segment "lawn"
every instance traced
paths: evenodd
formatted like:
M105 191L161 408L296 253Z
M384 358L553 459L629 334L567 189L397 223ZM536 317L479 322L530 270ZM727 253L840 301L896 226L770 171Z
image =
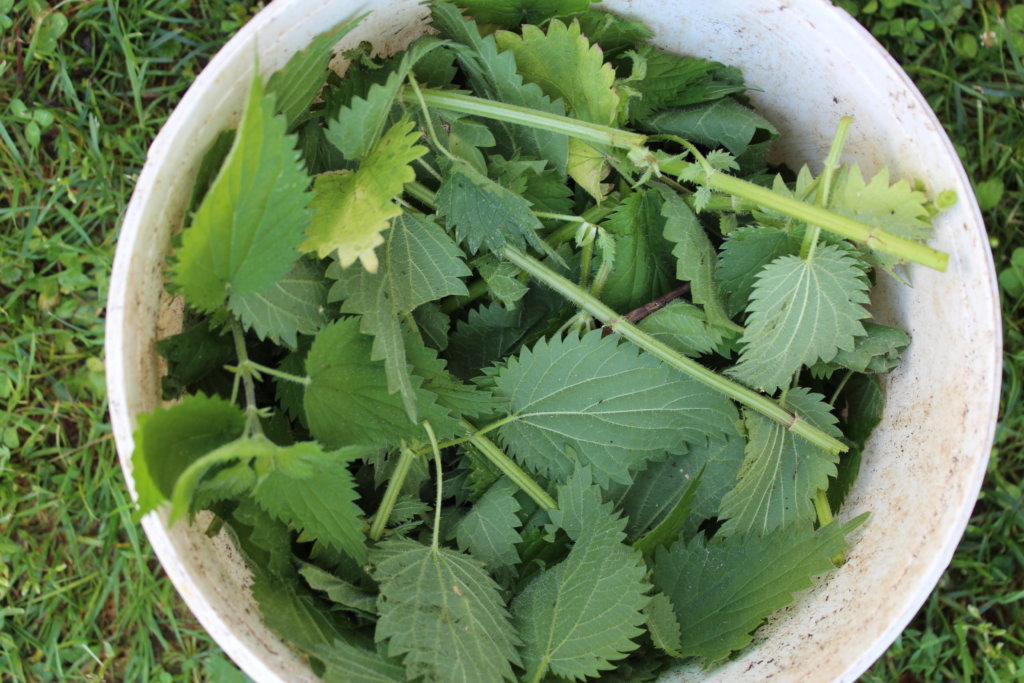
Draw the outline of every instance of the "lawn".
M51 9L41 0L0 1L0 313L0 679L16 681L228 681L240 676L191 616L163 574L133 517L106 416L103 356L104 305L118 226L148 145L192 79L219 47L255 11L243 3L212 0L65 1ZM1024 6L999 0L853 0L842 3L876 34L917 83L947 128L974 183L989 229L1003 296L1006 369L1002 412L985 487L953 562L916 618L864 678L869 681L1018 680L1024 676L1024 520L1021 485L1024 468L1024 410L1020 383L1024 370L1024 237L1021 230L1021 179L1024 174Z

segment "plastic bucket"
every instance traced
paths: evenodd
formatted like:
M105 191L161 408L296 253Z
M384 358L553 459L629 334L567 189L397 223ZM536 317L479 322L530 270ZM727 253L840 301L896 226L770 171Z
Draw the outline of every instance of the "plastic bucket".
M924 602L950 560L977 498L992 442L1001 374L1001 341L997 288L986 234L966 176L938 121L906 75L860 25L824 0L717 0L612 0L603 6L647 22L656 32L655 42L673 51L710 57L744 69L755 106L784 133L776 155L793 164L823 160L838 118L851 114L856 121L844 155L869 173L888 165L896 177L921 178L931 191L955 189L960 203L937 221L934 245L952 254L948 273L912 268L913 288L895 287L882 280L877 289L877 316L906 328L914 339L902 367L888 377L888 409L864 456L862 471L844 511L844 519L869 509L873 516L856 538L845 565L799 597L795 604L760 630L754 644L737 659L709 672L676 670L665 680L853 680L880 656ZM125 477L132 486L130 458L136 416L158 405L161 368L153 343L180 328L180 305L163 292L162 271L171 233L181 228L193 179L203 153L216 134L237 122L258 46L265 75L277 69L321 31L352 15L379 7L343 44L368 40L385 53L401 48L422 31L427 11L414 0L276 0L248 24L220 52L197 79L154 142L127 211L118 245L108 306L107 366L111 417ZM165 518L154 512L142 523L168 575L200 622L240 667L258 681L315 681L308 664L265 627L247 588L247 568L225 536L206 538L202 525L166 527Z

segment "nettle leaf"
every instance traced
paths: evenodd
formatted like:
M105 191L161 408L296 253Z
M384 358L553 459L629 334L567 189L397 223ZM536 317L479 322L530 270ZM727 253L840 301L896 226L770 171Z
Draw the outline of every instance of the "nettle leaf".
M243 295L231 294L229 307L239 318L246 329L251 329L262 339L278 340L293 348L297 346L297 334L313 335L328 321L325 310L327 290L321 266L306 259L299 259L285 276L266 289Z
M221 307L229 295L245 295L265 289L286 275L298 256L296 249L310 220L308 180L295 147L295 137L287 135L285 117L274 115L274 99L265 96L259 74L254 75L237 133L224 163L183 235L172 277L190 305L200 312L211 313Z
M420 438L423 433L420 426L409 420L401 396L389 392L387 375L383 363L371 359L372 340L359 331L359 318L342 318L326 327L317 336L306 359L306 374L312 382L305 388L303 401L311 432L315 438L330 449L353 444L378 445L397 445L401 439ZM447 412L436 405L436 397L416 384L423 381L413 377L418 415L439 423L447 419Z
M384 243L383 232L388 229L390 220L403 213L393 200L403 192L404 184L416 178L410 163L427 152L427 148L416 144L420 136L411 120L403 119L380 138L363 161L358 170L326 173L316 177L312 205L316 213L307 231L307 237L300 247L305 252L315 252L322 258L336 252L339 262L344 269L358 259L367 271L376 273L378 261L374 248Z
M330 645L321 645L309 649L310 653L322 661L326 668L321 678L327 683L402 683L406 680L404 667L398 662L375 650L353 644L347 641L338 639L333 641Z
M798 255L801 244L800 239L788 232L776 228L756 226L744 226L730 233L722 246L715 275L728 297L728 308L730 313L734 315L746 309L760 271L781 255Z
M746 329L741 339L743 346L738 364L727 373L749 385L770 392L787 385L802 366L833 359L840 350L853 350L855 337L866 334L861 320L870 315L863 305L868 303L868 282L861 263L841 247L821 244L810 259L804 260L796 256L781 256L762 269L758 276L748 309Z
M890 185L888 168L880 171L866 183L858 165L843 166L834 179L829 204L831 210L880 228L904 238L924 243L932 236L932 230L927 199L923 193L913 188L909 182L902 180ZM905 262L897 256L873 251L872 258L887 272L893 273L895 267Z
M138 495L139 515L144 514L154 509L165 500L171 499L176 482L184 471L203 456L241 436L245 423L244 413L235 405L218 397L198 394L184 397L182 401L168 408L158 407L152 412L138 416L138 426L133 435L135 447L132 455L133 477Z
M462 252L442 228L431 220L420 215L405 213L394 219L382 252L378 272L370 273L363 269L332 269L328 274L338 278L330 293L330 300L344 300L341 312L362 314L360 331L374 337L370 359L384 361L390 392L399 394L411 421L417 419L414 384L408 365L403 316L424 304L446 296L467 294L467 290L460 278L472 274L463 261Z
M656 133L677 135L692 142L710 147L724 147L734 156L742 155L759 130L763 130L773 137L778 135L778 131L763 117L732 99L726 98L682 108L663 111L643 119L642 127Z
M654 36L653 31L641 22L633 21L621 16L597 9L588 9L573 18L580 23L583 35L586 35L591 43L599 45L607 56L635 47Z
M379 611L375 640L386 643L389 656L403 659L408 680L422 676L429 680L462 681L469 683L482 680L515 680L511 665L518 665L520 660L515 648L519 642L498 588L480 564L465 555L449 549L424 546L414 541L402 539L381 542L371 553L371 561L375 566L373 576L380 584Z
M257 504L275 518L285 522L334 549L343 551L359 563L365 562L367 558L362 511L355 502L358 498L353 478L347 467L348 461L366 454L365 449L351 448L326 454L316 442L305 442L282 448L272 462L262 459L256 463L259 480L251 493Z
M573 137L569 142L569 149L567 165L567 171L570 177L599 203L603 201L612 185L603 183L610 172L611 168L602 152L594 147Z
M364 97L354 97L347 106L341 108L336 118L330 122L325 133L326 139L339 150L350 161L363 160L379 148L382 135L393 105L403 82L419 59L441 45L440 41L433 39L421 39L412 44L395 65L384 83L372 83Z
M416 375L423 378L423 387L434 395L439 406L449 411L453 418L486 416L500 411L504 406L505 402L495 397L488 391L476 385L464 383L455 377L447 370L445 361L439 358L436 351L428 347L412 335L406 335L408 357ZM448 422L438 422L433 425L435 432L452 429Z
M647 316L637 324L640 329L686 356L697 357L721 349L726 339L723 329L709 323L703 310L685 301L675 301Z
M630 538L638 538L658 524L683 496L696 474L688 465L690 458L688 453L674 455L667 460L650 463L644 470L637 473L633 484L624 490L617 504L628 519L626 530Z
M784 426L748 409L744 415L748 437L743 464L740 469L735 487L724 496L721 502L720 517L729 519L718 533L730 535L764 534L790 523L812 521L815 517L813 499L819 489L828 489L829 477L836 476L837 455L825 450L790 432ZM836 418L822 396L797 386L787 393L786 406L806 421L830 436L841 437Z
M442 35L465 46L455 48L459 65L467 75L472 89L478 96L559 115L566 114L563 102L550 100L535 83L526 83L518 72L515 57L512 53L499 52L493 35L482 36L474 22L466 20L453 5L443 2L436 2L431 5L432 22ZM497 121L492 127L499 146L506 150L509 157L517 154L546 160L552 169L560 175L565 175L569 138L563 134Z
M647 602L646 567L639 552L624 544L624 520L614 512L610 504L602 503L599 489L592 484L589 468L583 468L558 489L558 510L550 512L552 522L567 533L574 542L566 559L537 575L513 601L511 607L516 627L523 640L521 652L527 680L541 680L547 670L563 678L581 680L612 668L611 662L622 659L639 645L634 640L642 633L643 609Z
M650 601L644 610L646 625L652 641L656 647L673 657L679 658L683 656L680 652L682 648L681 633L681 628L670 599L662 593L652 595Z
M449 227L454 227L458 241L465 243L470 253L475 253L483 246L499 255L506 243L522 249L528 244L538 248L542 247L536 232L543 226L538 218L533 215L529 202L463 163L453 164L449 174L441 184L436 194L437 213L446 219Z
M663 233L665 239L674 244L672 254L676 259L676 278L683 282L691 282L691 300L703 307L709 322L727 329L736 329L725 309L723 294L715 276L716 253L697 217L679 195L662 185L656 185L664 200L660 211L665 219Z
M549 21L546 35L538 26L528 25L522 26L522 35L508 31L500 31L494 36L501 51L514 53L518 71L527 81L537 84L547 96L565 101L577 118L594 123L611 124L615 119L619 104L619 96L614 89L615 73L611 65L604 63L602 49L589 43L587 37L582 35L578 21L567 24L556 19Z
M793 594L812 586L811 577L834 569L831 558L845 548L844 538L865 520L863 516L843 525L834 523L815 531L810 523L795 523L762 536L757 534L728 536L718 535L708 542L699 534L688 541L680 540L669 549L661 548L656 553L652 577L655 587L671 599L680 628L678 653L682 656L698 656L714 663L751 642L751 634L768 615L792 602Z
M550 18L569 15L586 10L592 0L505 0L498 2L491 0L455 0L455 4L464 9L481 24L493 24L512 29L517 29L523 24L539 24Z
M573 336L543 340L508 361L495 378L495 393L508 399L514 420L498 429L499 438L514 457L531 469L557 481L565 481L573 470L573 462L564 457L567 448L572 448L581 464L592 466L595 480L606 488L610 482L631 483L633 471L643 468L648 461L663 458L667 452L678 452L685 442L721 434L724 426L736 421L735 407L729 400L630 345L618 343L616 337L602 337L599 329L581 338Z
M515 545L522 540L517 529L523 525L517 514L521 507L514 495L518 489L512 481L505 477L495 481L456 524L454 528L456 540L460 548L482 562L492 571L505 567L512 567L520 561Z
M718 64L701 58L675 55L661 50L652 45L646 44L636 48L636 58L643 60L645 67L643 79L629 81L629 86L639 94L639 98L631 98L628 104L629 120L634 121L643 119L655 111L669 106L685 104L682 99L688 97L691 90L707 81L710 74Z
M910 337L906 332L898 328L865 321L863 325L865 330L865 336L856 337L853 350L840 350L830 362L818 362L810 368L813 376L818 378L831 376L836 370L843 368L860 373L886 373L898 367L902 353L910 343Z
M483 256L474 263L481 276L487 284L488 294L492 299L499 301L508 309L512 309L529 291L529 287L520 280L522 271L514 265L505 261L500 261L488 254Z
M641 190L628 195L613 211L602 225L615 238L616 250L614 268L607 280L601 294L602 301L615 310L625 313L660 296L669 290L674 280L675 263L670 254L671 246L662 235L665 221L661 213L662 201L656 190Z
M333 48L342 38L360 23L364 16L345 20L319 35L304 49L294 54L282 69L274 73L267 82L266 92L275 95L278 112L284 116L290 126L304 113L319 92L329 74L328 65L333 55Z
M373 617L377 614L376 602L377 596L315 565L302 562L298 572L306 581L310 588L325 593L328 598L342 609L359 615Z
M467 319L458 323L450 338L447 354L451 370L456 376L467 379L478 373L481 369L502 358L523 340L533 326L541 322L551 311L545 307L531 305L533 299L529 294L521 305L511 310L496 302L470 310Z

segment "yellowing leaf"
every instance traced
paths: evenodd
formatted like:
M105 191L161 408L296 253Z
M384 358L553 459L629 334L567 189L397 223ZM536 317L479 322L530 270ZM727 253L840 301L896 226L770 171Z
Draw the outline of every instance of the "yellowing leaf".
M610 171L610 167L606 162L603 154L592 146L577 139L570 137L567 171L570 176L598 202L603 201L609 186L601 184Z
M524 25L522 37L514 33L503 31L496 34L497 44L502 51L510 51L515 55L518 72L528 81L535 83L550 97L563 99L578 118L594 123L611 124L615 119L619 104L619 96L614 89L615 72L611 65L604 62L602 50L581 34L579 23L575 21L568 25L558 20L551 20L546 35L538 26Z
M315 251L321 259L335 252L342 267L348 267L358 259L367 271L376 273L378 262L374 249L384 243L383 231L389 228L391 219L401 215L401 209L392 201L402 192L404 185L416 177L410 163L427 152L426 148L415 144L420 135L414 131L414 122L403 119L383 135L357 170L322 174L315 179L312 207L316 212L307 232L307 238L299 247L306 252Z

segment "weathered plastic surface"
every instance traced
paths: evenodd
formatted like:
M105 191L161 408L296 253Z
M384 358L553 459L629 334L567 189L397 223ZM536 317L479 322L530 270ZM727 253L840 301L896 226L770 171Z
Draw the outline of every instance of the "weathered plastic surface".
M905 74L857 23L822 0L686 0L622 0L603 3L607 8L641 19L656 29L656 43L675 51L706 56L744 68L756 107L784 133L776 155L790 162L815 164L825 156L837 119L850 114L856 121L844 157L871 172L887 164L896 177L922 178L932 191L954 189L961 202L938 220L935 246L952 254L947 274L912 267L913 289L880 284L879 318L905 326L914 339L903 366L888 378L889 401L885 418L872 440L843 518L871 510L871 521L857 533L847 564L801 596L795 605L759 631L754 646L737 659L713 671L679 670L665 680L852 681L883 653L928 596L953 554L978 494L992 442L1001 373L1001 345L998 301L992 262L982 221L962 168L938 121ZM130 484L135 417L158 405L160 366L153 348L155 340L174 331L181 317L162 290L161 276L170 235L181 227L192 180L204 151L217 132L237 122L258 44L263 74L274 72L318 33L349 16L380 6L343 44L369 39L383 52L401 48L421 31L426 11L413 0L362 2L318 0L278 0L265 9L229 42L196 80L154 143L127 211L118 246L108 306L107 364L110 411L122 465ZM307 664L263 626L247 588L247 570L226 537L206 538L200 524L166 529L165 518L153 513L142 522L164 568L200 622L246 673L261 682L315 680Z

